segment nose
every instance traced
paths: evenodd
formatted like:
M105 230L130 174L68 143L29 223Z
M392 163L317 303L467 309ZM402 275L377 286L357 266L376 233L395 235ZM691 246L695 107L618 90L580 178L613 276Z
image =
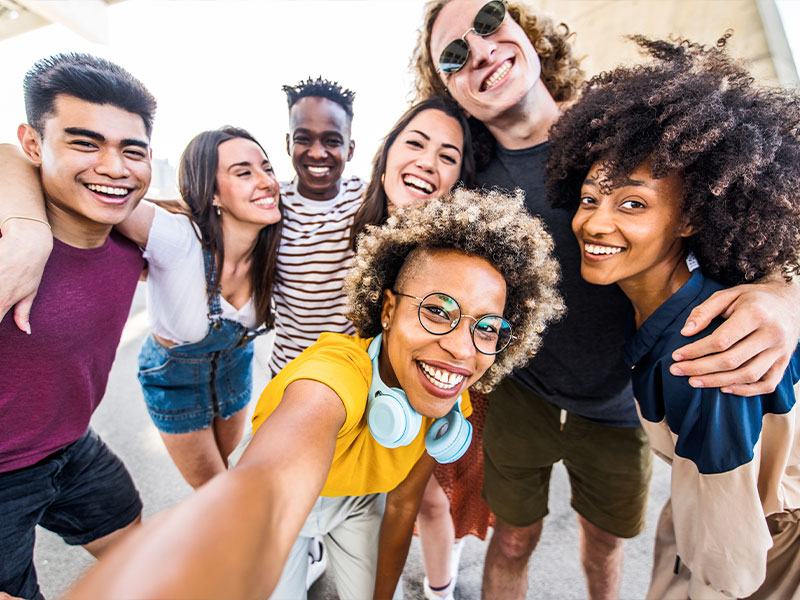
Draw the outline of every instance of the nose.
M317 159L323 159L326 157L327 153L326 149L324 145L321 140L315 140L311 145L308 151L309 157Z
M477 350L474 345L472 339L472 334L470 326L471 322L470 318L462 316L457 326L447 334L440 336L439 345L456 359L465 360L473 356Z
M580 227L584 232L590 235L601 235L613 233L615 227L612 214L606 203L585 215Z
M474 32L474 30L467 33L465 37L470 49L470 60L472 68L478 68L489 62L497 46L491 38L492 36L483 37Z
M107 148L100 151L97 156L97 162L95 167L95 171L100 174L116 179L125 178L130 174L125 158L120 152L114 149Z
M428 148L420 153L417 157L415 164L421 169L427 172L433 172L434 168L436 153L436 148Z
M259 188L269 190L274 190L278 184L273 174L262 170L258 184Z

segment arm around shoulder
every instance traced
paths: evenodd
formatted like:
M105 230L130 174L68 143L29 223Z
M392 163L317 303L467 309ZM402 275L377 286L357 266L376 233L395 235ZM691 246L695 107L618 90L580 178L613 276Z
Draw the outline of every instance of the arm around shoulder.
M204 597L242 599L268 597L278 580L288 553L325 481L333 455L338 431L344 421L345 411L340 399L324 384L300 379L287 386L280 404L255 433L254 438L235 468L216 477L185 501L147 523L120 544L76 585L67 598L108 598L115 597L160 598L191 598Z
M37 167L15 146L0 143L0 181L4 182L0 197L0 275L0 319L16 304L14 319L20 330L30 332L29 317L32 303L38 289L44 268L52 250L53 238L47 221L43 193Z
M672 358L677 361L671 368L672 374L690 376L689 383L696 387L720 387L727 393L748 396L773 392L800 340L800 283L797 278L788 283L781 276L775 275L758 283L741 285L717 292L692 311L681 333L691 335L703 330L719 315L727 320L712 333L695 342L677 349Z

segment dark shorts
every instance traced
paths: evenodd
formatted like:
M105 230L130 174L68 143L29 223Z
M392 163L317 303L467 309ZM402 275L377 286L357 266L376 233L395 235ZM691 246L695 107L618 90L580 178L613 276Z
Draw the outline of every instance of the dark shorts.
M508 378L489 395L489 409L483 435L485 465L483 495L493 512L507 524L518 527L527 527L541 520L548 512L549 481L553 464L562 459L568 472L572 492L571 505L580 515L599 528L619 538L633 537L643 529L649 484L652 468L652 457L645 433L641 427L616 427L603 425L572 414L568 415L563 431L560 427L560 409L532 393L522 385Z
M83 545L98 539L132 523L142 511L142 504L137 490L123 463L90 428L84 436L64 449L29 467L0 474L0 591L27 599L40 598L33 558L36 524L60 535L69 545Z

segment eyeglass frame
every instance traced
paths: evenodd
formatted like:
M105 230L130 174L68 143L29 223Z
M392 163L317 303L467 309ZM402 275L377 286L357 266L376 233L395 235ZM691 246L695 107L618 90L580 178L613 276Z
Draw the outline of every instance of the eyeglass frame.
M402 293L392 289L391 292L396 295L411 298L418 301L418 319L424 330L432 335L441 336L446 335L454 331L460 323L462 317L470 317L474 322L469 328L471 340L476 350L482 354L489 356L497 356L508 348L512 340L517 338L513 334L513 328L510 322L506 318L501 315L495 314L487 314L477 318L474 316L463 313L460 304L456 299L449 294L444 292L430 292L421 298L410 294ZM423 301L430 296L436 295L446 296L454 301L459 311L459 317L451 323L451 327L448 331L439 333L431 331L425 326L422 320L421 311ZM474 335L475 327L479 321L487 317L497 317L503 320L508 326L511 333L505 346L496 352L492 353L485 352L478 347L475 341Z
M468 62L471 51L469 43L466 39L467 35L472 32L481 37L487 37L497 32L503 24L508 13L507 6L505 0L488 0L477 12L473 19L472 26L459 38L454 39L445 45L437 60L436 66L436 70L444 75L451 75L460 71ZM482 34L477 31L475 27L475 20L488 4L500 4L503 9L503 16L496 28L486 33ZM447 48L458 41L462 41L466 46L466 55L463 63L453 70L446 71L441 68L442 60L442 56Z

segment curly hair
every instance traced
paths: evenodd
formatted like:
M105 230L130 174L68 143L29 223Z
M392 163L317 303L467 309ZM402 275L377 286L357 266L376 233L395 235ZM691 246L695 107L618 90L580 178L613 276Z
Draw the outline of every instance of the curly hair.
M319 76L314 80L309 78L294 85L283 85L282 90L286 93L288 106L290 110L296 102L304 97L319 97L328 99L339 104L351 119L353 116L353 104L355 97L355 92L351 90L343 88L338 82L327 80Z
M547 89L557 102L564 102L574 99L585 78L579 59L574 56L570 38L574 35L564 23L556 25L549 17L538 13L522 0L507 0L506 5L507 13L518 23L526 34L541 61L541 77ZM450 0L431 0L426 4L423 25L419 30L415 48L410 61L410 70L412 71L415 101L419 101L435 95L450 95L437 70L438 57L431 56L430 44L433 26L442 9ZM488 163L494 152L494 139L484 124L471 116L469 120L477 166L482 167Z
M682 210L695 233L685 240L706 273L728 286L753 281L779 269L787 280L799 272L800 217L800 96L789 90L756 86L746 69L727 55L724 49L730 31L711 48L684 40L651 40L639 35L631 37L652 60L645 64L604 72L587 82L580 101L568 110L550 130L551 148L547 174L549 199L554 206L578 208L581 185L593 164L600 162L604 194L621 185L635 169L649 160L654 178L681 171L685 180Z
M505 317L512 326L514 337L508 348L498 355L494 363L474 386L478 391L487 392L514 368L523 364L537 351L546 325L564 312L564 304L557 290L560 273L558 263L552 256L553 242L539 219L530 216L524 207L522 192L510 197L498 191L480 192L459 188L443 198L409 206L392 215L382 227L368 226L365 234L360 238L354 264L348 274L345 285L349 302L348 318L362 337L371 337L381 332L380 317L384 290L393 288L400 271L410 253L417 249L450 249L487 259L504 278L506 285Z

